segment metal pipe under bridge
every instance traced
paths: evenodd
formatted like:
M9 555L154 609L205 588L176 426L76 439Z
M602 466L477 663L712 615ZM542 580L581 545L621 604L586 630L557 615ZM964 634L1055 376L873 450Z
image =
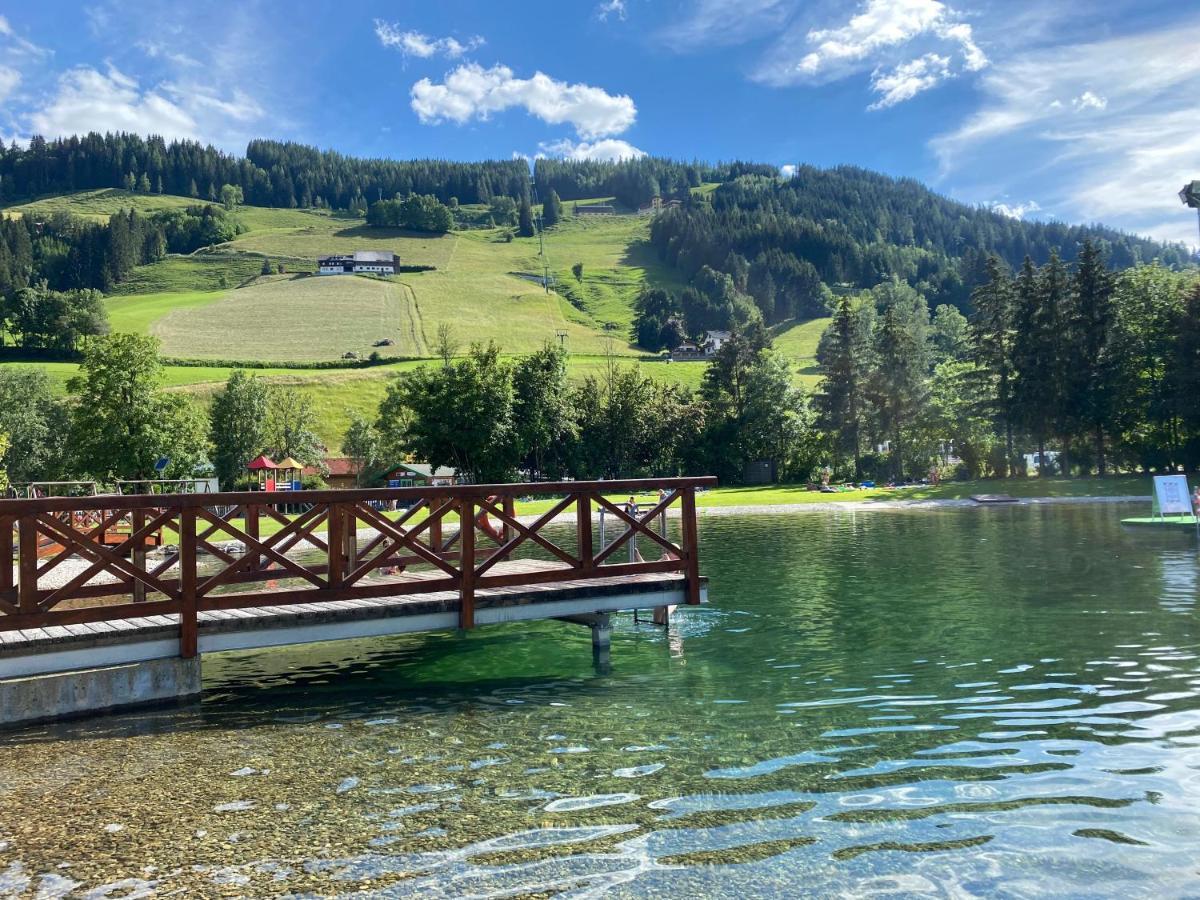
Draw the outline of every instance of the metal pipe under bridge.
M201 653L555 618L590 625L597 656L607 655L611 612L656 608L700 603L707 592L698 557L695 491L716 484L715 477L316 491L285 495L249 492L0 499L0 544L12 543L13 565L0 565L0 726L199 694ZM543 498L547 508L535 517L517 517L516 498ZM667 514L681 517L679 542L667 538ZM654 496L633 511L612 496Z

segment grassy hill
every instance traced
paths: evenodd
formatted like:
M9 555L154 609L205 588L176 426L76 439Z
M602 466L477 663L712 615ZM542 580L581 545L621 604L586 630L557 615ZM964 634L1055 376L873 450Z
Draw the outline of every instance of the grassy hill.
M335 451L353 412L373 415L390 377L432 356L439 323L447 323L460 343L495 341L509 354L528 353L565 332L571 378L578 380L603 371L605 353L614 352L656 379L698 388L705 365L699 362L670 363L645 354L629 343L633 301L647 281L677 288L675 273L660 264L647 242L649 218L635 216L575 217L574 203L564 203L564 219L546 233L545 248L555 288L547 293L536 279L543 271L537 238L506 239L506 229L475 229L439 236L368 227L362 219L320 211L243 207L237 212L247 230L232 242L138 268L105 302L113 331L152 334L161 339L164 355L215 364L167 367L167 385L206 399L229 376L231 362L256 363L255 371L273 382L289 384L311 396L321 415L323 440ZM131 205L143 211L192 205L196 199L102 190L46 198L4 210L5 214L66 212L99 220ZM431 266L435 269L388 278L312 275L318 256L361 249L395 251L405 264ZM794 361L800 383L815 382L813 354L824 320L778 330L777 346ZM352 351L362 357L374 351L398 361L366 369L293 368L299 363L333 361ZM62 386L78 367L69 363L40 364ZM263 258L284 266L286 275L262 276ZM486 208L464 208L467 219L486 219ZM582 279L576 279L570 268L582 262Z
M195 199L170 195L143 194L112 188L78 192L70 194L50 196L4 209L4 215L17 218L28 213L38 218L47 217L55 213L67 213L74 216L99 221L106 221L116 212L133 208L140 212L149 212L165 209L188 207L201 201Z

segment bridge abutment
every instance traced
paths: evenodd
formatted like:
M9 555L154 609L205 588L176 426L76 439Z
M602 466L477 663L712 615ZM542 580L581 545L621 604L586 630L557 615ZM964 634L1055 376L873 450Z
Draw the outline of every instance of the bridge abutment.
M24 724L92 714L143 705L175 702L199 695L201 690L201 665L199 656L188 659L176 656L120 664L9 678L0 680L0 721L3 725Z

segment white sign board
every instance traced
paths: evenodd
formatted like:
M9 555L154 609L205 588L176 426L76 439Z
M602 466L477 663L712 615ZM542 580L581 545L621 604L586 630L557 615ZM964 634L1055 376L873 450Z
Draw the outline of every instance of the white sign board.
M1192 515L1192 510L1186 476L1182 475L1154 476L1155 505L1157 513L1161 515Z

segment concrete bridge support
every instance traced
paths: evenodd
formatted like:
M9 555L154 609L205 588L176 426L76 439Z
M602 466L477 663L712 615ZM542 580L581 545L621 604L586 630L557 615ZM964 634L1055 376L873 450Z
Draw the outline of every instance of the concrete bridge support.
M201 689L200 656L187 659L176 656L113 665L17 677L0 680L0 725L22 724L80 716L141 705L175 702L200 695Z

